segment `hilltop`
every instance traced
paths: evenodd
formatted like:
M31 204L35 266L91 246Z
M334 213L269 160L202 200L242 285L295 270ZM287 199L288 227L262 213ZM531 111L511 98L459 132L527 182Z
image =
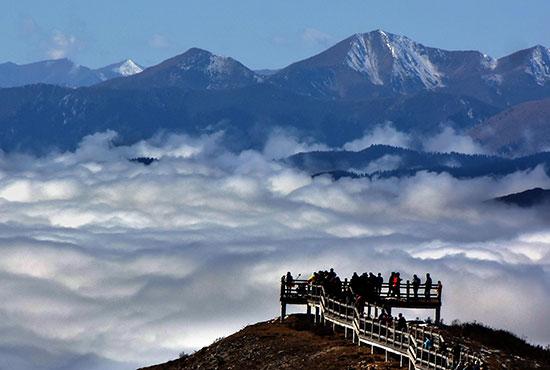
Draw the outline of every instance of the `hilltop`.
M383 354L371 355L369 346L358 347L340 335L334 335L330 328L315 328L306 319L306 315L290 315L282 324L278 318L272 320L251 325L232 335L217 341L210 345L188 356L162 364L141 369L146 370L214 369L317 369L321 370L338 369L368 369L373 368L398 369L399 361L385 363Z
M251 325L232 335L218 340L194 353L166 363L140 369L145 370L219 369L382 369L399 369L399 360L391 357L385 362L384 353L375 350L375 354L371 354L369 345L358 347L340 333L333 333L330 327L318 327L309 322L305 315L291 315L282 323L277 319ZM482 349L489 361L490 368L523 369L550 369L550 351L532 345L506 331L492 329L477 323L442 326L448 336L458 337L469 345Z

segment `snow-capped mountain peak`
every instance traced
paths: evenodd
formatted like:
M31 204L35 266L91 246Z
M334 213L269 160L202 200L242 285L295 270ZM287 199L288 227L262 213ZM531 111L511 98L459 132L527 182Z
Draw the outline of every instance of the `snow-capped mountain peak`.
M352 69L367 76L373 85L384 85L388 83L403 86L410 82L420 83L427 89L443 86L442 75L431 61L426 48L406 37L392 34L379 30L364 34L356 34L351 38L349 51L346 56L345 64Z
M95 70L95 72L100 80L103 81L109 80L113 78L120 77L125 77L129 76L134 75L143 71L143 67L142 67L136 63L131 59L127 59L120 62L108 65L99 69Z
M137 64L131 59L128 59L120 63L119 66L114 68L113 71L118 73L122 76L128 76L133 75L139 73L143 71L143 68Z

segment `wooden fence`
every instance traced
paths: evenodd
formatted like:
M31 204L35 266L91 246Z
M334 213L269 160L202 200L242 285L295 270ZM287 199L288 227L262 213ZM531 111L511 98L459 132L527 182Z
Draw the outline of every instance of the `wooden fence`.
M302 280L293 281L292 286L281 281L281 304L306 304L308 313L314 310L314 322L318 324L332 324L334 329L338 327L343 329L345 336L359 345L370 345L372 350L376 347L384 350L387 358L388 353L399 357L401 366L407 361L409 369L454 369L457 363L476 362L481 363L481 357L462 344L456 357L453 350L438 331L437 326L424 323L416 323L408 322L405 330L397 329L396 319L389 322L378 319L378 313L386 308L379 304L388 304L388 299L393 300L397 299L403 302L390 302L395 307L409 307L408 303L413 302L414 306L429 307L441 304L441 289L430 289L429 294L415 297L411 294L407 294L410 288L405 285L403 294L398 298L388 293L388 284L384 284L379 301L375 303L368 302L365 307L368 311L359 312L358 308L353 304L344 302L341 298L328 296L323 286L310 284L306 281ZM282 320L285 314L286 308L282 312ZM427 338L431 344L426 346ZM348 286L343 285L343 290Z

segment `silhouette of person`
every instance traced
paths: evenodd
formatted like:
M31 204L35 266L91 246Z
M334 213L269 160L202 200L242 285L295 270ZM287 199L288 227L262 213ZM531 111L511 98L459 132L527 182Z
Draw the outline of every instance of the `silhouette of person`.
M432 286L432 281L431 277L429 273L426 274L425 290L424 294L426 299L429 299Z
M397 324L396 329L402 331L406 331L407 327L406 319L404 317L400 312L398 315Z
M384 280L381 274L382 273L378 273L377 278L377 294L380 296L383 283L383 279Z
M287 293L289 293L291 292L291 288L293 285L293 278L291 273L289 272L288 271L285 277L285 280Z
M420 278L415 274L413 276L412 282L413 294L415 299L419 298L418 297L418 292L421 282Z

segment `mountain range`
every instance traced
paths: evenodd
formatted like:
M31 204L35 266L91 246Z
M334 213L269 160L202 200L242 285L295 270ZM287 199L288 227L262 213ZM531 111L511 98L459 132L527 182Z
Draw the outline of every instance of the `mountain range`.
M17 86L29 81L58 85L35 85L0 89L0 148L7 150L45 151L55 147L63 150L73 148L84 135L107 129L117 130L121 144L145 138L160 130L173 132L200 133L223 130L229 146L241 149L262 147L273 128L288 128L298 137L313 139L337 147L362 135L377 125L390 121L394 127L419 141L440 131L443 126L450 126L458 133L468 135L497 153L512 155L533 153L550 146L550 136L545 122L550 122L550 106L550 50L542 46L536 46L496 59L477 51L451 51L424 46L406 37L378 30L351 36L321 53L278 70L255 72L233 58L219 56L202 49L194 48L140 72L141 67L129 62L94 70L64 60L35 63L41 67L17 66L21 71L28 67L31 72L3 73L3 68L16 68L8 63L0 66L0 86ZM527 140L517 131L528 133L537 140ZM537 120L524 120L525 116L537 116Z
M20 65L9 62L0 64L0 88L16 87L40 83L56 85L75 88L78 87L89 86L114 78L128 76L141 72L143 68L130 59L116 63L97 69L91 69L87 67L76 64L70 60L65 59L49 60L33 63Z

